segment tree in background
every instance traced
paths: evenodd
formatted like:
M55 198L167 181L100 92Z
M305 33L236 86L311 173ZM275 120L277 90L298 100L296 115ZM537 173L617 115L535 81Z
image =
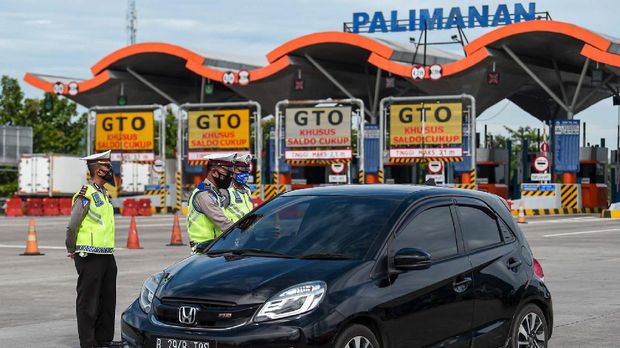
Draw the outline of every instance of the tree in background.
M4 125L32 127L33 131L33 153L56 153L81 155L85 153L86 112L78 116L77 104L67 99L47 93L41 98L25 98L20 86L17 80L7 76L3 76L0 81L0 124ZM17 173L13 170L0 170L0 196L11 196L17 189Z

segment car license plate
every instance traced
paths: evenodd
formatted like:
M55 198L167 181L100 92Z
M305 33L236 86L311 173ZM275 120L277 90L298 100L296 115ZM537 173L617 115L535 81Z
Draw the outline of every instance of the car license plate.
M216 342L210 340L204 341L188 340L184 339L168 338L164 338L156 337L154 347L157 348L216 348Z

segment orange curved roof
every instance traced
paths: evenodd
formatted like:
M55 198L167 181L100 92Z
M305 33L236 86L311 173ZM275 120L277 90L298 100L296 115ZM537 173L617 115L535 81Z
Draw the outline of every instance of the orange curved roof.
M608 52L612 42L598 34L572 24L552 21L535 20L517 23L496 29L478 38L465 46L466 57L443 66L443 76L449 76L468 70L490 56L486 47L505 38L525 33L548 32L567 36L585 42L580 54L593 60L620 68L620 55ZM411 77L411 65L391 60L390 58L394 52L392 48L374 39L355 34L342 32L321 32L307 35L288 41L267 54L268 66L251 70L249 75L252 82L272 76L292 64L287 56L301 48L320 44L335 43L359 47L370 52L368 62L384 70L407 78ZM94 78L79 83L79 91L83 92L95 88L109 80L110 76L106 69L122 59L139 54L152 53L160 53L175 56L186 60L186 68L199 75L215 80L222 81L223 71L203 65L206 58L190 50L172 44L151 42L137 44L122 48L108 55L91 67ZM53 92L53 84L31 74L26 74L23 79L33 86L47 92Z
M536 20L532 21L521 22L499 28L483 35L465 46L465 50L468 56L476 51L495 42L508 37L520 34L534 32L547 32L561 34L575 38L602 50L607 50L612 43L603 37L584 28L571 24L563 22Z
M185 59L189 62L195 62L200 64L204 62L204 57L188 49L176 45L165 43L147 42L149 43L140 43L125 47L122 48L108 55L91 67L91 71L95 76L113 64L123 59L134 55L148 53L161 53L170 55Z
M78 89L79 93L88 91L97 87L101 85L110 80L110 75L108 71L104 71L91 79L78 82ZM34 87L38 88L48 93L54 93L53 88L54 84L40 78L35 75L28 73L24 74L24 81L28 83ZM67 87L65 84L65 88L63 94L68 94Z
M266 55L268 62L272 63L278 59L299 49L305 47L318 44L335 43L345 44L362 48L379 55L388 58L393 54L393 49L375 40L360 35L344 32L319 32L305 35L289 41L283 44L270 52Z

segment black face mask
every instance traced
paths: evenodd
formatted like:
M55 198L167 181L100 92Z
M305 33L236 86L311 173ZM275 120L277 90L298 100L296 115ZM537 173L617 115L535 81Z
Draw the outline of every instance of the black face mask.
M215 184L221 189L228 189L231 183L232 179L232 175L221 175L218 171L217 175L213 175L213 179Z
M113 171L114 170L110 169L105 176L104 176L101 178L109 184L113 186L115 186L114 176Z

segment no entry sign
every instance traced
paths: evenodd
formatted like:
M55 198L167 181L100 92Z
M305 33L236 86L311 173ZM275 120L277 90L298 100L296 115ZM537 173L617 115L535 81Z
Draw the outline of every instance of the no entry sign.
M332 164L331 165L331 170L333 174L341 174L344 172L345 168L345 164L343 163L334 163Z
M547 171L549 168L549 159L544 156L540 156L535 158L534 163L534 167L539 173Z
M428 169L431 174L438 174L442 172L443 170L443 163L439 161L430 161L428 164Z

